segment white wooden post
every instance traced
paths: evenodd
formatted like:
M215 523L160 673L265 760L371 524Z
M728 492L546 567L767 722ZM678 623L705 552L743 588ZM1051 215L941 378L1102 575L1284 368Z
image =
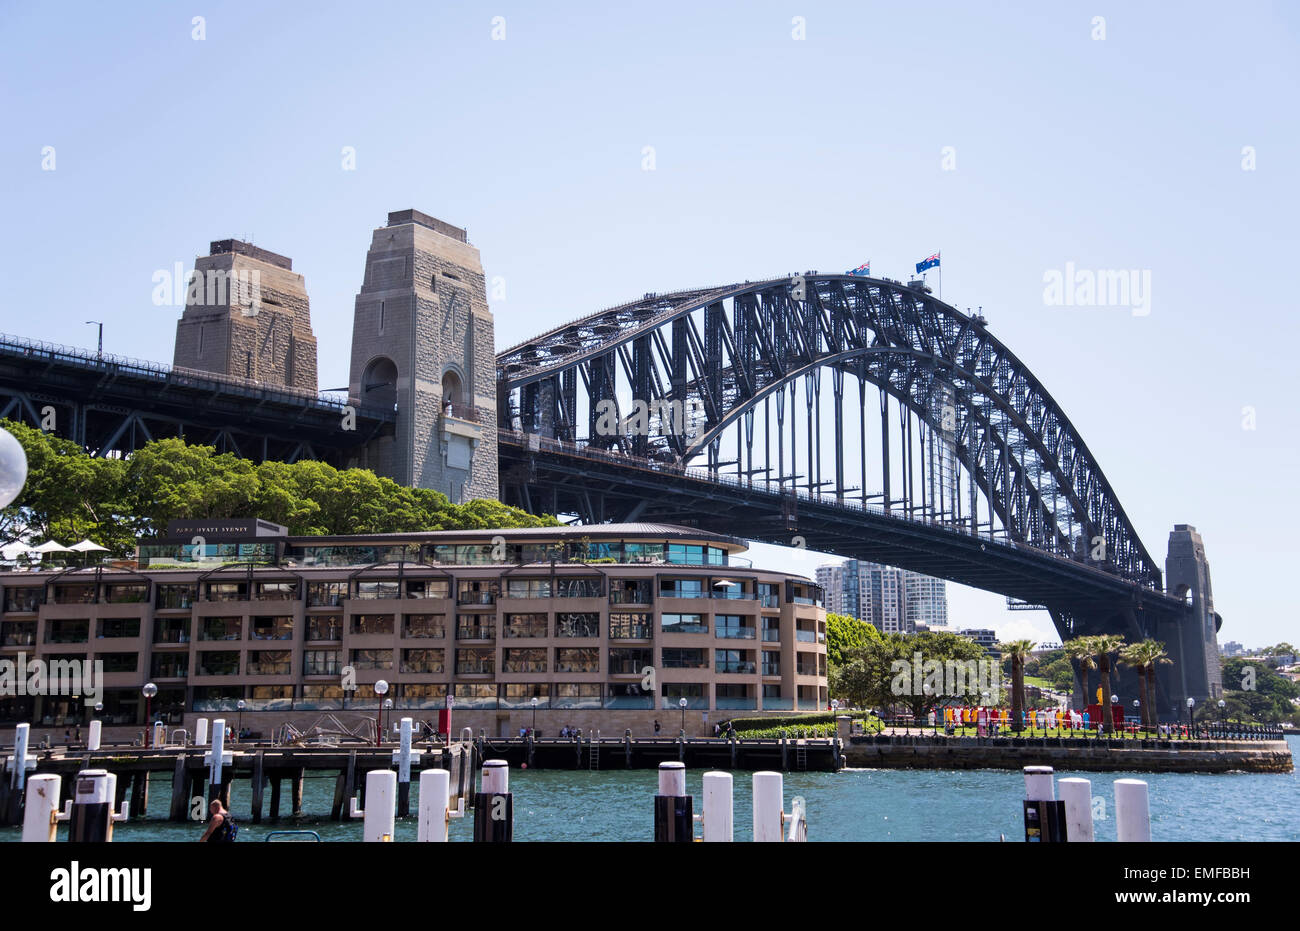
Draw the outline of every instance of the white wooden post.
M1148 783L1142 780L1130 779L1118 779L1114 784L1117 833L1117 840L1121 842L1150 842L1152 838L1150 819Z
M783 777L780 772L760 771L753 774L753 841L758 842L782 842L783 838L782 824L783 818Z
M732 842L734 838L733 776L727 772L711 771L703 774L703 841L708 842Z
M1067 838L1068 842L1091 842L1095 840L1091 808L1091 797L1090 780L1082 778L1072 777L1059 780L1060 795L1065 807Z

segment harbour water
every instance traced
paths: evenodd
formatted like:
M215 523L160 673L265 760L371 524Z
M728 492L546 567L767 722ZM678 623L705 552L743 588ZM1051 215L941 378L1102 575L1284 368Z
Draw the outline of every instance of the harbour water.
M810 841L997 841L1003 833L1009 842L1022 840L1023 777L1017 772L985 770L952 771L846 770L835 773L786 773L785 782L786 809L792 796L802 795L808 804ZM1149 782L1153 837L1157 841L1300 842L1300 777L1295 774L1164 774L1074 773L1059 771L1058 776L1079 775L1092 781L1097 840L1115 841L1113 782L1120 777L1140 778ZM511 772L516 841L650 841L655 771L516 770ZM360 841L361 824L328 821L334 778L308 778L304 791L304 816L255 825L248 820L247 783L236 783L231 806L240 830L238 842L258 842L276 830L314 830L326 841ZM114 841L197 841L203 825L182 825L155 817L116 825ZM751 773L738 771L735 776L735 840L749 840L751 831ZM152 813L165 814L170 785L169 776L151 783ZM415 816L397 821L397 841L416 841ZM687 773L687 784L699 811L702 769ZM452 840L470 841L471 820L452 821ZM21 828L0 828L0 841L19 841ZM1294 757L1300 746L1300 736L1287 738ZM416 810L417 787L412 788L412 812Z

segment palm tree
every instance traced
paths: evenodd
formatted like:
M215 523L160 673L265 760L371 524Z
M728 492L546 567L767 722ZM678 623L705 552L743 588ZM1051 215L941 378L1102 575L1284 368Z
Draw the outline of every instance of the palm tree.
M1121 635L1102 634L1090 638L1097 661L1101 682L1102 725L1105 733L1109 734L1114 732L1113 715L1110 710L1111 681L1110 680L1111 664L1110 655L1120 650L1126 642Z
M1080 679L1082 700L1085 707L1089 704L1089 669L1096 669L1095 653L1091 642L1093 638L1088 636L1079 636L1064 642L1063 647L1068 657L1076 663Z
M1137 643L1128 645L1120 650L1120 661L1138 670L1143 689L1142 702L1142 724L1144 728L1154 728L1156 724L1156 704L1155 669L1157 664L1169 664L1173 661L1168 658L1163 643L1147 638Z
M1011 722L1013 731L1018 733L1023 730L1023 711L1025 704L1024 677L1025 662L1036 645L1032 640L1023 639L998 644L998 648L1003 655L1010 657L1012 675Z

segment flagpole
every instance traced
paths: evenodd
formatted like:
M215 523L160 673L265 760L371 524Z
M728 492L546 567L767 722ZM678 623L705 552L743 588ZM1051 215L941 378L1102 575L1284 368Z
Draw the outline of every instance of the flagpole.
M941 252L935 254L939 257L939 262L937 267L940 269L939 274L939 296L942 301L942 275Z

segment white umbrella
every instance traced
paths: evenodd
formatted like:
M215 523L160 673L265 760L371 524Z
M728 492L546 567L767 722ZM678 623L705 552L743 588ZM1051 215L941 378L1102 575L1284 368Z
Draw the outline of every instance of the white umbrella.
M108 548L99 545L88 539L83 540L71 546L69 549L76 552L89 552L96 551L107 552Z
M0 557L8 561L12 561L18 558L21 554L32 552L32 547L24 542L19 541L6 545L0 550Z
M32 551L43 554L53 552L73 552L70 548L64 546L56 541L51 540L31 549Z

